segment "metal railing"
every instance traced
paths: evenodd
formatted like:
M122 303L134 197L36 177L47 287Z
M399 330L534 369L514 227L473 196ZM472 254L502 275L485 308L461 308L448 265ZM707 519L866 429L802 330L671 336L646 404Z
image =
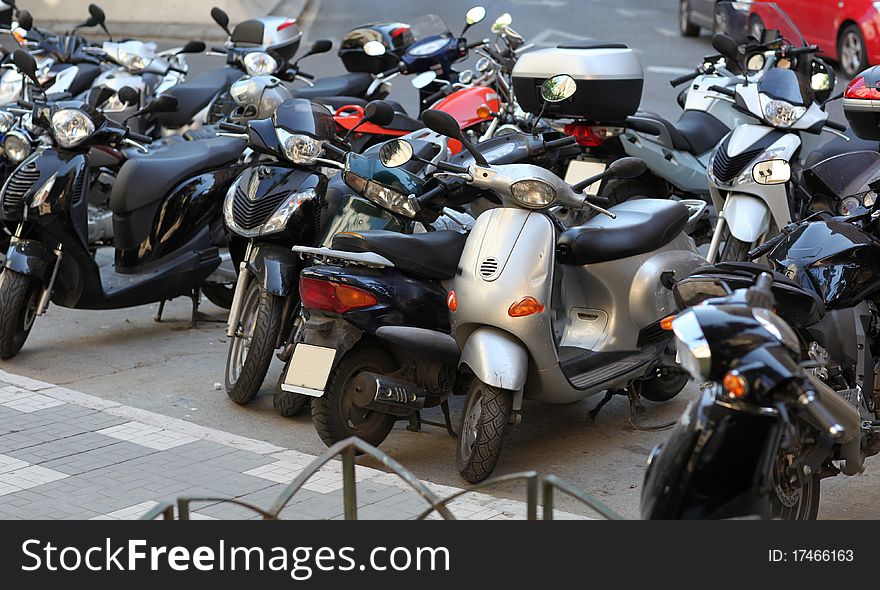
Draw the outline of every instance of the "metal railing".
M342 459L344 519L357 521L357 484L355 476L355 458L359 453L373 458L402 480L429 505L416 519L423 520L435 513L445 520L457 520L448 505L465 495L506 483L523 482L526 489L527 520L538 520L538 505L542 506L542 520L553 520L555 495L559 491L585 505L604 519L617 520L621 517L599 500L554 475L543 476L534 471L523 472L496 477L461 490L449 496L441 498L431 490L409 470L385 453L356 437L351 437L334 445L308 465L281 493L268 510L237 498L189 496L159 503L143 516L141 520L172 520L176 517L181 520L189 520L193 510L193 505L232 504L251 511L265 520L279 520L282 512L307 481L323 467L339 455Z

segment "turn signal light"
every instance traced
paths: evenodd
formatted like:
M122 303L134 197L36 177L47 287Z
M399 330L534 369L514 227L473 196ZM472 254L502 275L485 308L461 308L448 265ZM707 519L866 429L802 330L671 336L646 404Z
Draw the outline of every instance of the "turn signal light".
M533 297L527 296L511 305L508 310L508 314L512 317L522 317L539 313L544 311L544 306Z
M451 312L455 312L457 309L457 298L455 292L451 290L448 294L446 300L448 308Z
M370 292L352 286L316 279L301 277L299 286L301 301L304 308L334 312L341 314L350 311L374 306L378 304L377 298Z
M673 329L672 325L673 321L676 317L676 315L671 315L661 319L660 324L659 323L661 329L665 331L670 331Z
M483 104L477 108L476 112L477 116L481 119L487 119L491 117L491 110L487 105Z
M726 373L722 381L722 384L725 390L733 397L738 398L742 397L747 393L748 385L744 377L734 370Z

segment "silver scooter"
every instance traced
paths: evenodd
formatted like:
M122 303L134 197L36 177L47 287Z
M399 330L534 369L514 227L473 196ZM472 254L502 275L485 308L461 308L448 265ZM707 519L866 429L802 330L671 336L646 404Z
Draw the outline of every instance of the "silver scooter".
M508 426L519 422L523 398L558 404L573 403L603 391L622 391L656 401L672 399L689 379L676 363L671 334L663 320L676 311L671 286L677 277L683 278L705 262L683 230L689 220L690 209L678 202L655 199L632 200L605 210L582 191L592 183L611 177L634 177L646 171L644 162L634 158L619 159L602 173L571 186L546 169L526 164L489 165L479 158L459 177L474 187L494 192L503 206L481 213L468 237L448 299L454 337L462 352L458 368L474 375L465 402L457 448L459 473L471 483L487 479L497 463ZM570 75L550 77L542 87L542 97L550 103L569 99L577 88ZM458 139L462 137L455 120L440 111L425 111L422 119L431 130ZM555 214L559 207L598 213L583 225L566 229Z

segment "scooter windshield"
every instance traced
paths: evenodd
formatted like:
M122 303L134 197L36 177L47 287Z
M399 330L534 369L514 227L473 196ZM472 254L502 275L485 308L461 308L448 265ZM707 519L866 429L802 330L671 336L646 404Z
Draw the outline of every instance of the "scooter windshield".
M738 45L759 43L766 44L781 40L791 46L800 47L807 45L803 35L785 12L774 3L770 2L756 2L734 1L732 2L718 2L716 8L716 21L718 25L719 31L733 38Z
M792 70L773 68L767 72L758 84L758 92L773 99L780 100L796 106L807 106L814 100L813 92L809 85L804 78Z
M427 38L436 36L451 37L452 35L449 28L441 17L435 14L429 14L417 18L413 20L410 26L411 31L415 40L420 41Z
M292 133L305 134L320 140L331 140L335 137L336 125L332 115L325 107L313 103L307 99L292 98L283 102L276 110L273 116L274 127L280 127Z

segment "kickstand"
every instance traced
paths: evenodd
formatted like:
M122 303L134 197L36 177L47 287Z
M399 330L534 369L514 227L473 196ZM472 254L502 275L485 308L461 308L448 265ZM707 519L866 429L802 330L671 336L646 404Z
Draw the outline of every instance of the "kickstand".
M166 300L163 299L159 304L159 308L157 313L153 320L156 322L160 322L162 321L162 317L164 310Z
M630 418L633 418L638 415L645 412L645 407L641 400L640 396L632 387L627 390L628 399L629 397L630 413Z
M200 304L201 294L201 290L198 286L191 291L190 297L192 302L192 306L191 319L189 325L189 329L194 329L196 326L198 313L198 309Z
M616 394L613 390L608 390L603 398L596 407L589 411L589 415L592 420L595 421L596 417L604 406L610 401L611 401Z
M449 404L446 398L441 404L441 408L443 413L445 425L448 434L454 438L457 438L457 434L454 430L452 425Z
M421 417L419 412L415 412L409 416L409 423L405 429L411 432L421 432Z

